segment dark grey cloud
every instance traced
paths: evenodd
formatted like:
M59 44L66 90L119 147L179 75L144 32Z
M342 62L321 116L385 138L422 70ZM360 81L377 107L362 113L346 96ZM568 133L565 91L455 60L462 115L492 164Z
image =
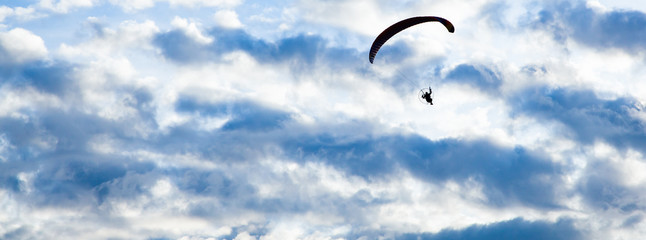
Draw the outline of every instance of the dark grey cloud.
M45 110L36 114L32 113L27 113L32 118L28 121L7 117L0 119L0 131L12 147L7 150L8 160L0 165L4 166L0 172L1 186L16 193L22 193L29 202L38 205L50 205L73 206L77 204L91 204L96 198L102 199L106 191L101 189L106 183L122 177L129 171L140 172L151 167L127 157L106 155L93 152L88 144L96 135L107 134L123 139L131 138L126 125L119 124L97 117L73 111L67 112ZM33 188L29 193L17 178L21 172L30 173L36 173L31 182ZM51 146L34 145L40 141L49 141Z
M188 194L212 196L238 202L234 205L258 210L281 209L287 212L314 208L313 203L295 193L279 199L254 199L255 189L247 183L243 175L228 175L221 172L198 171L193 169L159 169L155 164L137 161L128 155L95 153L88 144L97 136L108 136L114 139L121 152L144 150L171 155L190 153L220 163L252 162L269 154L277 147L289 157L298 161L320 161L353 175L360 176L368 180L394 177L394 169L403 169L428 182L442 182L452 180L462 184L471 179L481 183L489 205L502 207L508 204L518 203L544 208L557 207L555 192L563 172L562 167L541 154L520 147L512 148L498 146L486 140L473 140L448 139L433 141L417 135L390 135L373 138L361 132L349 139L347 133L341 135L311 130L294 122L289 112L269 108L250 102L219 104L202 103L183 97L176 104L177 112L205 116L230 116L231 120L219 129L207 132L191 122L170 128L167 132L151 134L145 137L132 134L133 120L114 121L74 111L44 111L28 113L33 120L29 121L10 118L0 119L0 130L15 148L11 152L16 158L3 164L0 179L1 187L16 192L23 192L17 177L20 172L32 172L38 169L33 182L34 192L29 196L40 204L55 205L70 205L78 202L97 205L109 199L125 197L130 190L135 196L161 176L170 176L179 189ZM331 196L315 202L338 210L337 202L346 207L380 204L380 200L357 196L355 200ZM45 136L56 140L52 149L34 149L33 142ZM370 131L369 124L358 122L345 127L334 126L330 128ZM209 212L207 206L197 207L196 212ZM142 102L147 99L146 94L141 94Z
M196 112L203 116L215 116L232 118L221 128L226 131L235 130L265 131L281 127L281 123L290 119L290 114L279 110L263 107L252 102L243 102L212 104L208 104L200 103L187 97L183 97L178 100L176 104L176 110L179 112Z
M495 95L499 93L502 84L502 80L499 76L499 73L492 69L488 67L481 65L464 64L460 64L450 71L446 76L445 81L450 82L455 82L470 85L480 90L485 93Z
M242 51L248 54L263 64L272 64L276 63L289 64L294 75L306 74L316 70L327 69L334 71L343 71L352 70L369 79L374 79L375 82L383 82L396 88L399 92L408 94L411 90L410 84L414 84L414 88L418 88L417 79L425 79L424 73L419 73L420 66L415 65L401 66L400 74L390 78L377 75L372 68L379 68L385 65L399 64L414 53L412 48L402 41L394 41L386 47L381 49L374 65L369 64L367 52L360 52L353 48L347 48L340 46L331 46L328 40L316 34L299 34L282 38L275 41L269 41L255 37L240 29L229 29L216 27L208 30L208 35L215 40L209 44L198 43L179 29L159 34L154 38L153 42L161 51L164 57L180 64L198 64L202 62L220 61L223 55L236 51Z
M295 159L322 161L355 175L370 179L380 178L391 175L396 167L404 168L420 178L430 182L454 180L460 182L475 179L485 185L485 193L489 198L489 203L498 206L517 201L541 207L557 207L554 187L560 181L559 177L563 172L562 166L553 163L546 156L526 150L522 147L510 148L498 146L485 140L469 141L450 139L431 141L420 136L403 136L397 135L349 140L345 137L327 133L311 133L292 124L288 113L269 109L248 103L213 104L199 103L186 99L180 99L177 105L178 111L198 112L204 115L222 115L227 114L234 116L230 123L225 124L221 131L206 135L198 133L196 129L181 127L181 135L176 135L173 130L166 139L173 143L175 139L193 138L198 143L226 142L223 145L199 148L211 150L202 152L206 158L227 158L233 156L239 159L246 159L250 157L226 150L232 148L238 150L246 149L247 154L266 145L280 143L280 147ZM244 135L233 130L245 130ZM346 129L362 129L350 126ZM172 145L163 149L173 149Z
M646 49L646 14L642 12L629 10L614 10L606 12L596 11L586 6L586 3L581 1L574 3L567 1L563 1L548 7L540 12L535 27L548 30L554 34L554 38L558 41L563 41L566 39L572 39L576 41L592 47L601 49L612 48L622 49L629 53L638 51L642 51Z
M218 198L231 198L237 195L239 196L237 197L251 195L255 193L255 189L249 185L247 185L233 178L232 174L218 170L183 169L171 169L168 175L173 176L177 176L176 182L178 188L196 195L214 196Z
M524 90L507 100L512 107L512 115L526 115L548 123L557 122L564 130L559 133L584 145L592 145L599 141L609 144L619 150L619 154L626 154L629 149L636 150L642 153L646 153L646 123L638 116L644 109L636 100L628 97L622 97L614 99L601 99L593 91L561 88L554 89L545 87L538 87ZM641 203L641 189L627 186L622 182L620 174L616 172L616 168L604 159L591 158L585 170L585 175L577 184L576 194L581 194L585 203L594 209L607 210L611 209L616 210L627 216L644 210L646 206ZM627 220L627 226L642 219L634 216L631 220Z
M87 204L87 201L91 201L98 200L100 203L108 193L108 189L102 188L104 184L124 176L128 170L127 163L115 161L111 159L102 159L98 156L92 156L92 154L83 154L75 158L92 158L88 160L61 156L57 160L50 159L46 162L40 164L40 170L33 182L33 188L37 191L31 196L40 196L38 200L39 204L59 206L78 206L78 204Z
M31 227L25 227L20 227L16 229L8 231L1 236L0 235L0 240L24 239L33 239L35 236L32 234L33 230Z
M12 64L13 57L10 53L4 46L0 45L0 66L4 65L8 65Z
M0 85L8 84L14 87L33 87L40 91L61 96L70 91L77 88L76 82L71 75L74 69L73 65L64 62L56 61L52 62L38 61L32 61L34 62L4 64L6 65L0 64Z
M644 218L643 215L639 214L628 217L622 224L622 227L629 228L633 227L638 224L642 222Z
M200 62L206 60L215 56L206 51L206 47L188 36L182 30L175 30L160 34L152 41L162 50L162 54L167 58L178 62L185 63Z
M588 90L532 88L518 93L508 101L513 108L513 114L523 114L547 121L556 121L563 124L569 131L565 135L585 144L591 144L598 140L602 140L620 149L632 148L646 153L646 146L642 143L646 142L646 123L635 115L643 110L636 100L625 97L609 100L601 99L593 92Z
M4 155L9 161L0 162L0 187L13 192L15 197L32 206L73 207L85 206L96 210L106 202L134 199L138 196L149 194L146 189L150 189L161 178L170 179L177 188L185 194L218 199L222 206L215 205L211 202L199 202L187 207L191 215L206 218L216 218L224 213L231 214L240 209L245 209L272 214L281 214L310 211L314 209L353 209L368 205L374 201L358 196L356 200L351 199L339 207L334 205L347 200L339 196L331 195L315 199L305 198L297 192L290 191L277 198L261 198L257 196L256 189L247 182L247 172L202 169L191 167L159 167L148 159L141 160L131 154L94 152L89 144L97 136L108 136L114 140L117 151L130 152L140 150L162 153L169 155L193 154L225 164L248 161L252 163L265 153L263 149L274 144L279 136L271 133L272 129L283 135L287 130L281 122L288 120L289 114L248 102L219 105L202 104L185 99L178 102L177 109L180 113L196 113L212 116L231 114L231 121L218 131L206 132L199 129L192 123L175 127L167 133L157 133L146 137L131 134L133 125L129 120L114 121L75 111L49 111L25 112L31 117L29 121L7 117L0 119L0 131L11 147ZM39 147L33 143L44 137L54 139L51 147ZM27 186L18 176L22 173L34 174ZM360 214L354 215L348 217L360 218ZM174 163L172 158L163 161Z
M577 185L577 193L581 195L585 203L592 208L605 211L608 210L621 214L625 219L625 225L630 226L642 221L641 215L646 211L646 204L644 204L643 189L641 186L634 186L626 185L624 173L620 172L615 164L607 161L600 161L601 159L590 159L590 163L586 166L585 174Z
M271 42L254 37L243 30L220 28L215 27L208 31L208 35L214 38L213 42L209 44L198 43L180 30L176 30L158 34L152 42L162 50L163 56L179 63L195 63L203 61L217 61L224 54L236 51L243 51L249 54L262 63L288 62L310 68L322 61L327 65L339 67L359 66L363 61L359 61L359 52L351 48L333 47L328 47L328 41L317 35L300 34L292 37L287 37ZM396 49L402 50L402 47Z
M571 240L584 239L585 235L574 226L574 221L570 219L560 219L554 223L543 221L528 221L521 218L517 218L512 220L484 225L474 225L464 229L449 229L443 230L438 233L407 234L395 238L405 240L456 240L460 239L481 240L507 240L518 239L533 240L552 239L556 240L563 239Z
M485 140L469 141L454 139L446 139L438 141L432 141L420 136L386 136L373 139L363 139L355 141L341 141L330 136L323 135L319 136L303 137L288 142L288 149L298 149L299 158L307 159L308 155L324 160L330 164L367 179L384 177L390 175L396 167L402 167L421 179L431 182L441 182L452 180L462 183L472 178L484 185L484 193L488 198L488 203L497 206L504 206L518 201L538 207L557 207L555 195L555 186L560 182L559 177L563 172L562 167L539 154L530 152L522 147L510 148L497 146Z

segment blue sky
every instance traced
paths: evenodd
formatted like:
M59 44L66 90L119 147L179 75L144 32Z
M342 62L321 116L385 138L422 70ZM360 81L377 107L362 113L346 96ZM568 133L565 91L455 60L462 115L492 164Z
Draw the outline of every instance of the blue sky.
M225 239L229 240L318 239L636 239L646 235L646 119L645 106L646 7L632 1L431 0L398 2L375 0L340 1L308 0L249 1L243 0L37 0L0 2L0 239ZM438 23L421 24L398 34L383 47L371 65L367 55L373 39L385 28L399 20L421 14L448 18L457 30L451 34ZM430 85L434 92L434 106L420 104L417 91Z

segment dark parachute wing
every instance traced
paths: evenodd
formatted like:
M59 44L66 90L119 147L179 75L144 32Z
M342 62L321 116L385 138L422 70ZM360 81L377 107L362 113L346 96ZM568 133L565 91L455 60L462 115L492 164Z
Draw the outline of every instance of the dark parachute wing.
M375 57L377 53L383 44L389 39L396 34L402 31L407 28L421 23L435 21L439 22L445 26L449 32L453 33L455 29L453 25L449 21L445 19L440 17L430 16L418 16L403 20L392 25L383 31L374 41L372 45L369 53L369 57L370 63L373 63Z

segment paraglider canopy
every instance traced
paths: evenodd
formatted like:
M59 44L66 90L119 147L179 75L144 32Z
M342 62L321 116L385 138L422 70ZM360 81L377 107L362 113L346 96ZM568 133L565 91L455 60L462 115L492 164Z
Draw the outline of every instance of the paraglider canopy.
M416 16L418 17L413 17L403 20L392 25L383 31L374 41L371 47L369 54L369 60L371 64L372 64L377 53L381 47L385 42L396 34L402 31L407 28L421 23L434 21L439 22L445 26L449 32L453 33L455 30L454 26L449 21L445 19L440 17L430 16Z

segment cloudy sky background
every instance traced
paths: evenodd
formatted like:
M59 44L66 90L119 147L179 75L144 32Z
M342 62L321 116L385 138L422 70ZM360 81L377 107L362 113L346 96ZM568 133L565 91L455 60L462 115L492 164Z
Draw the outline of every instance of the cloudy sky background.
M629 0L569 1L463 0L385 1L265 0L37 0L0 2L0 239L530 239L637 239L646 235L646 78L646 5ZM438 23L421 24L398 35L382 48L372 65L368 60L369 45L384 28L401 19L418 15L443 16L457 27L452 35ZM430 84L436 96L432 107L419 103L416 93Z

